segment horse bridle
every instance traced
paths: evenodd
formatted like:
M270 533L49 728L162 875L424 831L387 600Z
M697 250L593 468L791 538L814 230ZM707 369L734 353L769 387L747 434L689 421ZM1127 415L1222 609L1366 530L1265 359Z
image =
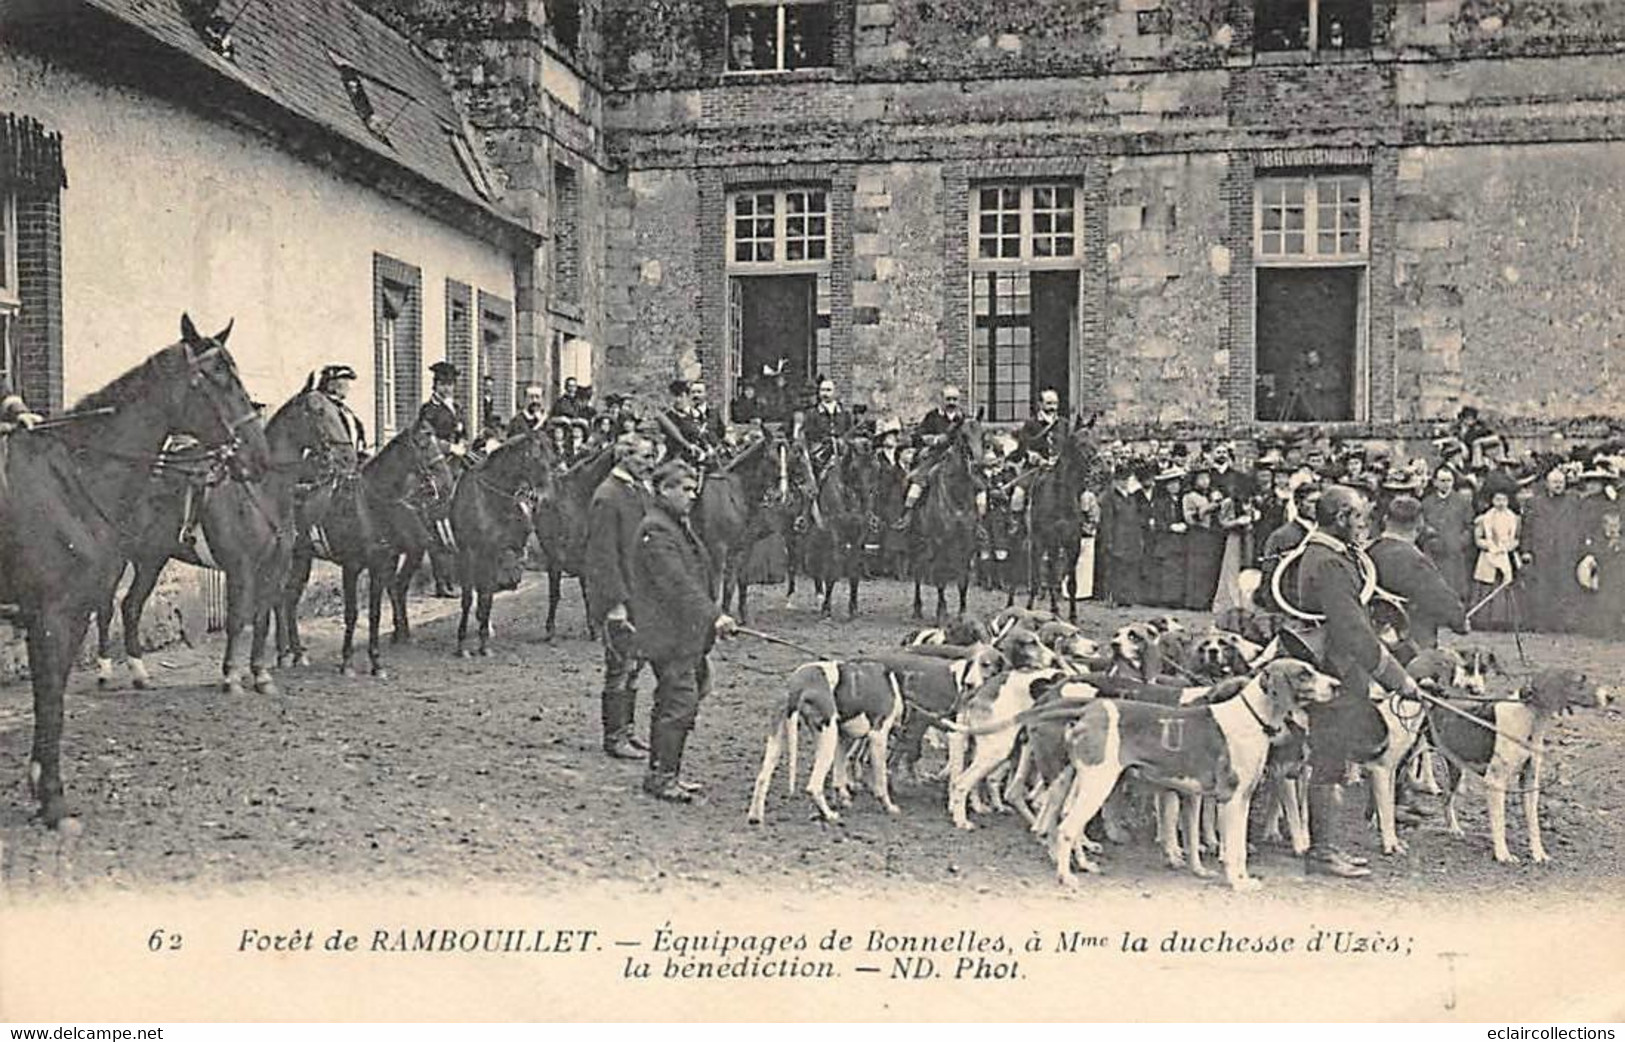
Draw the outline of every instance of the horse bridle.
M212 452L218 452L223 460L234 455L242 443L238 432L250 424L259 420L259 412L251 407L244 415L232 417L220 397L209 392L206 397L218 423L226 436L219 443L205 443ZM199 389L205 382L217 389L224 389L204 367L204 363L214 357L223 360L232 373L237 372L234 361L220 342L211 340L202 352L194 352L190 342L183 340L181 344L188 369L188 384L191 389Z

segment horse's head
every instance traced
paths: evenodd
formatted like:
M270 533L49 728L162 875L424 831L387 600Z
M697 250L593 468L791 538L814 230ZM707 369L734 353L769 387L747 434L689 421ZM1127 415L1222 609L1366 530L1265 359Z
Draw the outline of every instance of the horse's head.
M314 393L307 390L296 395L281 407L266 425L266 434L273 460L281 466L302 466L301 480L313 480L339 467L340 450L350 457L354 455L350 433L336 410L320 406L313 398ZM352 458L346 466L354 465Z
M455 488L455 479L446 448L426 423L418 422L407 428L391 444L403 447L405 458L415 475L419 497L430 502L448 501ZM381 453L376 462L384 460Z
M177 384L170 411L172 431L190 434L211 447L234 452L240 462L251 472L261 472L271 464L270 450L258 408L242 384L235 362L225 346L232 329L232 322L214 336L201 336L187 314L181 318L181 339L160 354L170 357L166 372L185 379Z

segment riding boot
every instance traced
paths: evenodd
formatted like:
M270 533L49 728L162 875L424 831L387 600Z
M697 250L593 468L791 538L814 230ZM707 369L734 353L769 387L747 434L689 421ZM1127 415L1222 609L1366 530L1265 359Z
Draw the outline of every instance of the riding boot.
M605 688L601 696L601 712L603 728L603 745L605 753L615 759L636 760L644 759L643 752L632 742L630 731L633 712L632 693L623 686Z
M681 785L678 779L686 736L685 731L656 723L651 730L650 766L643 783L643 789L647 793L666 802L687 803L694 801L692 792Z
M1370 869L1351 860L1341 849L1343 834L1343 811L1334 785L1312 784L1308 791L1311 843L1306 859L1307 870L1347 878L1362 878L1370 875Z

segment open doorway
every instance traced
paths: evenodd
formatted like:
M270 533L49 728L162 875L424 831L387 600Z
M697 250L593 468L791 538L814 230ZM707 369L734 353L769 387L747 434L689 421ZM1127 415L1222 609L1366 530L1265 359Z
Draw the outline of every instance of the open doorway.
M730 279L730 303L736 391L749 384L762 393L772 378L763 374L782 372L788 385L799 388L812 380L816 374L818 313L817 308L818 275L810 274L735 276Z
M1255 419L1264 422L1332 422L1358 419L1356 413L1365 267L1359 266L1339 267L1262 267L1257 270Z

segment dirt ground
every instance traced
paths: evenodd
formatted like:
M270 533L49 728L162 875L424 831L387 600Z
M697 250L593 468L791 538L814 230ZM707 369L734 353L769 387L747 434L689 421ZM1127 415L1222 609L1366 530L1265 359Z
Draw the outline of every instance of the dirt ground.
M363 886L398 881L552 890L590 881L657 889L670 883L714 888L768 877L786 884L898 887L927 900L934 893L1055 894L1049 864L1015 817L983 818L975 833L958 833L946 819L941 785L898 786L902 817L889 818L866 796L834 827L811 820L805 798L787 799L780 771L762 828L746 826L745 813L765 734L779 704L781 679L803 656L744 637L728 643L715 656L716 687L690 744L690 774L708 785L704 804L674 808L639 793L640 766L607 760L598 749L599 649L585 640L579 595L571 582L558 641L540 639L546 580L531 574L521 591L498 598L496 651L490 659L454 659L455 602L418 599L413 610L422 620L414 645L388 649L392 680L344 679L336 674L337 628L330 618L310 623L316 666L280 671L281 695L228 698L213 690L217 645L150 654L160 689L136 693L121 668L119 685L100 691L89 673L76 675L69 692L64 775L83 835L65 840L35 824L24 773L32 726L26 685L0 687L0 872L14 896L69 897L152 888L329 885ZM1614 707L1562 721L1553 744L1543 807L1550 865L1500 866L1491 861L1482 795L1475 788L1464 804L1468 839L1452 839L1435 823L1408 830L1409 854L1384 859L1372 830L1361 838L1377 877L1363 884L1304 877L1299 863L1279 849L1260 848L1252 866L1270 884L1301 892L1380 889L1385 897L1450 896L1510 887L1550 896L1618 892L1625 877L1625 717ZM894 644L909 627L908 592L901 583L867 584L857 621L821 621L805 600L789 610L778 593L760 599L754 626L840 655ZM1160 868L1148 838L1105 854L1106 873L1084 884L1119 894L1181 893L1215 885ZM1625 646L1569 637L1524 636L1529 665L1576 664L1607 684L1620 683ZM1097 636L1137 613L1084 606L1079 621ZM1522 669L1510 634L1474 637ZM995 594L973 591L972 610L996 608ZM1521 815L1512 811L1513 849L1522 851ZM650 677L641 683L640 726L646 723Z

